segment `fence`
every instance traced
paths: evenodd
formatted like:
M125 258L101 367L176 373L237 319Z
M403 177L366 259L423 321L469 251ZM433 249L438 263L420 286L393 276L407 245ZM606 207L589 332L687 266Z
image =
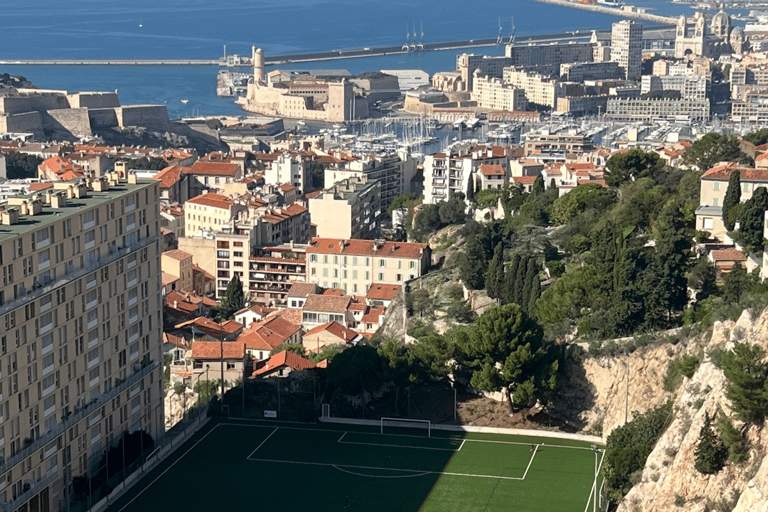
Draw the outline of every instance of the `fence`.
M155 467L203 426L208 420L208 403L188 409L183 419L167 432L153 441L151 450L141 445L139 457L134 462L115 471L108 467L110 450L120 446L121 439L123 451L126 446L125 436L118 439L105 450L103 459L105 466L98 463L93 467L90 476L74 477L72 499L60 505L61 512L101 512L131 487L131 485ZM73 476L64 474L65 482ZM122 460L126 460L124 452Z

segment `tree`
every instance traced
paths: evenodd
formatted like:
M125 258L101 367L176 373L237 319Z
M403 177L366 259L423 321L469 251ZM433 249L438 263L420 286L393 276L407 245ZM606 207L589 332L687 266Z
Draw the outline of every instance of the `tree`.
M726 396L731 402L732 409L742 421L761 424L768 408L768 397L766 393L766 366L764 362L765 353L760 346L736 342L733 349L722 355L721 362L721 367L728 381L726 385Z
M388 214L391 216L393 210L401 208L406 208L414 206L418 202L419 198L418 194L412 193L403 193L394 198L391 203L387 210Z
M602 211L609 205L615 201L615 194L599 185L594 183L585 184L579 185L567 194L557 198L551 206L550 218L554 224L563 224L567 223L579 214L590 208Z
M467 200L471 203L474 201L475 195L475 181L474 177L470 176L470 178L468 181L467 195L466 196Z
M705 421L700 432L698 443L694 453L695 455L695 461L694 466L697 471L703 474L714 474L720 471L724 466L727 455L727 451L713 429L710 416L705 412Z
M153 170L161 170L168 166L168 164L164 159L157 157L144 157L137 159L132 159L127 162L127 169Z
M597 273L592 265L583 265L570 268L551 286L543 292L537 302L536 309L537 318L545 324L557 323L568 318L577 318L581 316L583 310L593 309L599 302L598 278Z
M374 347L364 345L356 345L345 350L335 356L328 366L327 373L328 383L349 395L362 395L366 391L371 392L381 384L383 376L383 360Z
M532 186L531 197L536 197L544 194L545 190L544 178L540 173L536 178Z
M424 204L419 210L414 218L412 234L414 238L420 239L436 231L442 227L438 205L434 204Z
M26 153L14 152L4 153L6 161L6 173L8 179L17 179L36 178L38 175L38 167L44 160L40 157Z
M711 168L719 162L736 162L742 164L751 165L751 159L741 151L739 140L735 136L710 132L705 135L693 143L683 156L683 161L688 164L694 166L700 170L705 171Z
M186 392L188 385L186 382L182 381L174 383L174 394L175 394L182 399L183 412L186 413L186 403L187 399Z
M746 202L741 214L740 225L738 232L738 239L742 246L749 252L758 253L764 251L764 221L765 209L758 206L748 207Z
M471 384L476 388L485 391L501 391L511 394L511 403L521 405L555 387L557 380L558 365L552 345L544 341L541 327L516 304L508 304L504 306L490 308L477 319L475 328L464 342L462 347L464 363L472 370Z
M723 286L723 300L727 303L736 303L740 302L742 294L747 289L748 283L748 277L746 271L739 262L735 262L732 268L725 276Z
M270 351L270 355L274 355L279 353L285 351L291 352L303 357L306 353L306 350L303 344L299 343L291 343L285 342Z
M722 216L725 227L728 231L733 231L737 218L733 216L734 208L740 203L741 197L740 171L736 170L731 173L726 193L723 201L722 210Z
M606 183L610 186L618 186L623 182L646 177L654 178L657 173L664 167L664 162L656 152L645 152L639 149L632 149L623 153L618 153L610 157L606 162L606 166L610 173L605 177Z
M220 303L220 307L217 310L215 315L219 322L232 319L235 313L247 305L241 282L236 273L231 279L227 287L225 294Z
M440 201L438 208L438 213L442 226L454 224L463 224L466 220L466 206L464 194L460 192L454 194L446 201Z
M488 270L485 279L486 289L489 297L498 299L502 296L504 283L504 270L503 245L500 241L495 248L493 257L488 266Z
M475 290L481 290L485 288L484 271L486 264L485 253L482 245L477 236L472 236L467 241L460 265L459 272L460 278L468 289Z
M696 292L696 300L699 301L717 293L717 273L713 264L705 257L700 257L691 270L688 276L688 286Z
M408 345L407 350L408 363L418 377L422 380L426 381L430 380L439 381L445 379L452 370L449 362L454 358L454 349L453 345L449 343L445 336L437 334L431 334L420 338L415 342Z
M731 462L740 463L748 459L748 451L746 442L741 431L735 428L730 420L721 409L717 414L717 427L720 433L720 437L724 445L728 452L728 458Z
M426 288L418 288L410 293L412 297L414 312L419 314L420 318L426 315L432 315L435 305L434 298Z
M648 275L650 282L647 288L649 292L648 311L652 323L657 322L665 317L669 319L674 311L681 311L688 301L688 281L686 275L689 267L690 251L690 237L686 230L678 205L670 202L659 218L655 247Z

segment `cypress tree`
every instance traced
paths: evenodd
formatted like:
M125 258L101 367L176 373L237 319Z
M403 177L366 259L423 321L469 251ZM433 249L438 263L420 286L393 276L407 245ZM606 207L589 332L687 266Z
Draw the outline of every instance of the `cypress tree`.
M722 210L722 217L725 227L728 231L732 231L734 229L736 219L732 213L735 206L739 204L741 196L740 171L736 170L730 176L727 190L723 201Z
M506 304L515 302L516 292L516 286L518 286L519 278L521 271L522 260L519 254L514 254L512 257L511 262L505 273L505 290L503 298L503 302Z
M705 413L705 422L700 432L699 441L695 453L696 459L694 465L695 469L703 474L715 474L723 468L727 451L713 429L710 416Z
M486 277L486 289L489 297L494 298L501 298L503 291L505 274L504 276L503 246L500 241L495 248L493 257L488 267L488 271Z
M532 257L528 257L526 264L526 271L520 296L518 302L524 310L527 310L529 301L533 294L533 284L535 280L538 280L538 273L536 267L536 260Z
M536 310L536 304L541 295L541 284L540 279L537 273L532 283L532 289L531 294L528 301L527 309L529 316L535 316Z
M552 178L550 182L550 186L549 188L550 192L552 192L554 198L560 197L559 196L559 190L557 186L554 178Z
M739 262L736 262L732 268L724 278L723 291L723 300L727 303L737 303L740 301L742 293L746 290L748 282L748 277L746 271Z
M746 443L741 431L735 428L729 418L720 409L717 414L717 426L724 445L728 451L728 457L731 462L740 463L748 459L748 452Z
M468 182L467 195L467 199L470 203L474 201L475 193L475 180L473 176L470 176Z
M545 187L544 180L542 175L538 175L533 183L531 192L531 196L535 197L540 195L545 192Z
M486 265L485 254L482 245L477 236L472 236L467 241L463 259L460 266L460 276L468 289L477 290L481 290L485 288L484 269Z

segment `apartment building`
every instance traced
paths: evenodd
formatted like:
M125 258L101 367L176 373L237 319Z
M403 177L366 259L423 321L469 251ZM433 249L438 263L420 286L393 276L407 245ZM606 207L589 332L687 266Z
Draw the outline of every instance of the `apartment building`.
M735 122L750 122L760 124L764 124L768 123L768 86L743 86L739 92L739 99L733 99L732 106L731 119Z
M611 60L618 63L625 73L624 77L628 80L639 80L641 76L643 35L643 24L630 20L622 20L612 24L611 43Z
M308 200L310 217L317 230L317 236L327 238L374 238L378 234L380 221L383 211L381 203L381 181L377 180L369 182L367 174L360 177L351 177L340 181Z
M523 111L527 109L527 102L525 91L519 88L503 83L501 78L497 78L485 76L480 76L477 71L473 80L472 99L477 102L478 107L498 110L515 111Z
M556 104L557 98L565 94L566 85L539 73L522 70L511 67L504 69L503 76L503 82L508 85L513 87L522 89L528 102L547 107L555 108Z
M565 81L582 83L589 80L604 80L623 79L625 74L617 62L608 61L604 62L589 62L565 63L560 65L560 78Z
M768 187L768 168L750 168L742 167L735 163L721 163L708 170L700 178L700 205L696 211L696 229L709 232L712 237L722 240L726 232L722 218L722 207L731 174L738 170L740 174L741 190L741 201L743 202L751 198L754 190L760 187Z
M548 74L556 74L559 70L560 65L564 63L581 62L588 62L593 61L595 45L589 42L567 42L563 43L554 43L539 45L507 45L505 49L505 56L509 58L509 65L519 69L532 69Z
M661 119L687 121L701 121L708 120L710 116L710 100L697 100L681 99L677 100L665 99L608 99L606 116L611 119L619 121L652 121Z
M506 174L509 169L509 153L507 149L495 146L483 146L463 145L454 148L450 153L438 153L425 156L424 167L424 202L435 204L448 199L452 195L458 192L467 193L469 180L473 178L480 165L500 165Z
M514 65L514 59L507 56L493 56L469 54L461 54L456 56L456 70L458 71L460 80L456 83L466 92L473 92L473 81L477 71L481 76L496 77L502 77L504 68Z
M192 273L193 255L176 249L161 253L161 267L163 272L173 275L179 279L177 290L188 292L193 291L193 277Z
M690 75L673 75L665 76L647 75L642 77L640 93L645 94L660 91L678 91L682 99L699 100L704 100L708 98L711 85L710 81L705 77Z
M49 511L67 509L68 492L75 476L90 476L93 466L124 432L144 430L155 438L164 431L159 233L158 210L158 181L137 181L134 174L125 182L112 172L101 179L62 183L39 198L31 196L11 198L0 212L0 265L3 277L0 289L0 442L0 508L7 510Z
M315 283L325 288L343 289L348 294L366 294L372 283L391 284L400 284L425 274L431 264L431 250L428 244L383 241L383 240L352 240L321 238L313 238L307 249L307 282Z
M313 154L310 152L289 152L285 151L264 155L260 155L260 161L266 165L264 172L265 183L274 185L285 184L290 184L303 192L311 190L311 170L313 163Z
M246 205L239 204L227 197L219 194L211 193L206 193L193 198L186 202L184 207L185 219L185 232L193 235L201 231L216 231L221 230L223 226L242 214L247 214L248 209Z
M576 135L556 135L538 135L528 136L525 141L524 148L525 155L536 160L565 160L565 155L569 153L579 154L592 151L594 148L592 139L588 137Z

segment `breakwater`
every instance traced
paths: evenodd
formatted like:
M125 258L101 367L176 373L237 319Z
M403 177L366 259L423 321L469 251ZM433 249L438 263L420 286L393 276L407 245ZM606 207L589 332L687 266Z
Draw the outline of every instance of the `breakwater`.
M604 5L584 3L568 0L533 0L538 2L602 13L624 18L632 18L664 25L675 25L678 20L674 17L669 17L652 14L645 12L640 12L604 6Z

